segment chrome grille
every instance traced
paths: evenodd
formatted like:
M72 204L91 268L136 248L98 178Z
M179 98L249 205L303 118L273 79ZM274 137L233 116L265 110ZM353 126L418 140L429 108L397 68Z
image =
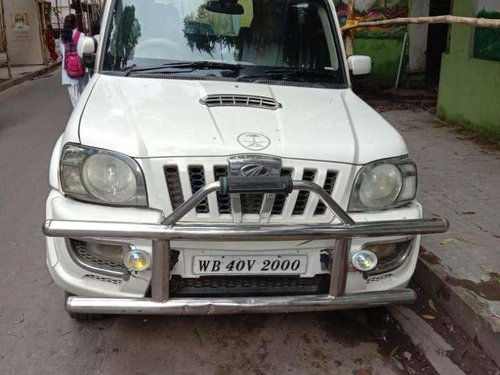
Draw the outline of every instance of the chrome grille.
M336 173L332 171L328 171L327 174L323 187L326 192L331 195L336 181L337 173ZM318 204L314 213L314 215L321 215L325 213L326 211L326 207L321 200Z
M193 164L181 162L175 166L171 164L163 166L167 183L169 197L172 209L176 209L184 200L188 198L206 184L216 181L229 174L229 166L223 162L228 160L220 158L214 162L206 161L202 159ZM326 220L323 215L330 214L316 195L303 191L299 191L286 196L278 194L274 201L270 215L270 221L274 217L287 220L304 219L304 215L311 218L317 216L319 220ZM232 204L230 195L217 193L206 199L194 209L192 214L186 217L186 221L199 220L233 222L234 216ZM296 180L313 181L324 187L328 193L332 194L337 178L337 171L324 168L324 163L312 163L311 167L302 169L300 163L284 163L279 173L283 176L290 176ZM244 219L253 222L268 222L262 216L263 194L240 194L241 215L246 215Z
M273 216L274 215L278 215L282 214L285 205L286 199L287 197L283 194L277 194L275 200L272 211ZM293 175L292 174L292 170L287 168L283 168L280 173L281 177L285 177Z
M205 175L203 166L190 166L188 170L189 172L189 176L191 185L192 193L196 193L199 189L205 185ZM209 209L208 200L204 199L196 208L196 213L208 213Z
M282 105L272 98L258 96L242 95L210 95L200 101L208 107L227 106L238 106L258 108L264 109L275 110L282 107Z
M301 215L304 213L309 197L310 193L307 191L300 191L298 196L296 202L293 212L293 215ZM315 176L316 174L316 170L306 169L305 168L302 179L304 181L314 181Z
M174 210L181 205L184 201L179 173L178 166L164 166L164 172L166 180L172 206Z
M263 194L241 194L241 198L242 212L244 214L259 214L262 206L263 198Z
M218 192L216 192L219 212L221 214L231 214L231 202L229 194L221 194ZM215 181L219 181L220 177L226 177L228 174L228 166L214 166L214 173Z

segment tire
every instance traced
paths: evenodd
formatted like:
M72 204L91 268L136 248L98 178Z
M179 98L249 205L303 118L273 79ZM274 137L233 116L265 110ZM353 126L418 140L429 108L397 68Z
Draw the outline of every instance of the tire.
M76 313L70 312L66 310L71 319L78 321L90 321L102 319L106 316L102 314L82 313ZM75 295L65 291L64 296L64 303L66 306L66 302L68 298Z

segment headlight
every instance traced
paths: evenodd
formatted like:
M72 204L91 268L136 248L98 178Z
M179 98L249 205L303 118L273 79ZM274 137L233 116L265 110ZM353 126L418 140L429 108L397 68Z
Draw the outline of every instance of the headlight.
M137 187L137 182L133 171L125 162L114 156L107 154L96 154L87 158L83 164L82 173L82 181L87 191L99 199L113 203L118 202L125 202L130 200L136 195Z
M349 211L362 211L386 209L400 206L409 202L415 198L417 187L417 173L415 164L407 157L395 158L378 161L368 164L361 169L356 179L350 201L349 207Z
M64 193L71 197L85 201L106 204L124 206L147 206L147 199L144 178L139 166L134 160L124 155L104 150L77 145L68 144L63 148L60 167L61 186Z

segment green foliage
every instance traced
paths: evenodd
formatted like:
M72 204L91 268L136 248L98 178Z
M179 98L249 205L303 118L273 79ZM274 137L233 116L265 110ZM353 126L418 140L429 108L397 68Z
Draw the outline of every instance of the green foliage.
M51 10L52 15L58 17L61 15L62 11L60 8L56 7L52 7Z
M129 60L133 58L134 49L138 42L138 40L141 36L141 27L135 15L135 6L125 6L121 5L117 10L117 15L116 19L119 20L113 33L111 41L111 54L114 60L112 64L115 68L120 69L125 68Z
M196 14L192 14L184 18L184 27L183 32L188 45L193 52L195 48L200 52L205 52L213 57L213 54L218 43L219 44L226 49L233 49L235 46L235 37L221 34L217 35L211 25L200 21L207 18L207 11L204 3L197 9ZM235 50L235 59L237 59L237 53Z

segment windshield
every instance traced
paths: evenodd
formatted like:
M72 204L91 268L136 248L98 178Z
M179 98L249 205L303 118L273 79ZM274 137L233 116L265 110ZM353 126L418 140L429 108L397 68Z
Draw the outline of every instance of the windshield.
M326 0L116 0L104 47L103 72L122 72L126 75L145 73L197 76L206 79L221 79L257 81L290 81L333 84L344 84L344 77L340 65L332 21Z

